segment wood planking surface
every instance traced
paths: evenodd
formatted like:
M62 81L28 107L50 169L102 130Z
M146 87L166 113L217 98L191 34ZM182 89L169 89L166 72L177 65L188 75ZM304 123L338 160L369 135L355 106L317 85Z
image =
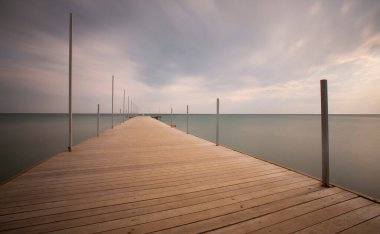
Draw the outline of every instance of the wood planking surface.
M338 188L322 188L319 181L226 148L184 133L148 117L136 117L102 134L76 145L71 153L64 151L0 187L0 233L40 233L45 232L68 233L91 233L98 232L131 233L159 232L166 233L194 233L205 232L228 233L291 233L295 232L306 233L380 233L380 205Z

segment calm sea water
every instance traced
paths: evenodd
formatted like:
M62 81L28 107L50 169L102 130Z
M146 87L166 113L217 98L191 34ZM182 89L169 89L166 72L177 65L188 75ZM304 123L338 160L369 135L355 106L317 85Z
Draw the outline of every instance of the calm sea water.
M321 177L321 138L320 119L319 115L220 115L220 144L272 161L317 177ZM334 115L329 117L330 131L330 177L332 182L378 199L380 199L380 115ZM33 165L38 162L66 149L68 140L67 124L67 115L63 114L0 114L0 170L0 180L4 180ZM190 133L210 141L215 141L215 115L190 115L189 120ZM96 115L90 114L76 114L73 120L73 139L75 144L96 135ZM186 115L173 115L173 122L181 131L186 131ZM102 131L111 127L111 115L102 115L100 125ZM170 122L170 115L162 115L162 122ZM121 123L122 117L115 116L115 123Z
M0 181L3 181L34 165L40 161L48 158L53 155L66 150L68 145L68 119L67 114L0 114L0 127L1 131L0 138ZM96 135L97 121L97 114L73 114L73 144L77 144L84 140ZM105 114L100 116L100 132L112 127L112 115ZM114 124L118 124L122 121L122 117L118 115L114 115Z

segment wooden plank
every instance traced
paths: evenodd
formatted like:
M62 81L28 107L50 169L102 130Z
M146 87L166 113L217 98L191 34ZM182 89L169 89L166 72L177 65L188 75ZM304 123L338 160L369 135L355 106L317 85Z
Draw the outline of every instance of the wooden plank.
M43 194L35 192L33 193L28 193L26 196L19 193L16 195L5 195L0 200L0 204L5 203L4 207L11 207L13 202L17 200L17 202L14 206L27 203L28 200L39 201L39 200L48 201L50 197L64 197L68 199L78 197L77 194L94 193L92 194L103 193L108 193L112 190L119 190L124 192L146 190L167 187L179 186L185 184L189 185L194 184L207 184L211 182L214 183L221 181L251 178L252 177L259 174L258 172L263 173L274 173L285 170L270 166L257 168L253 167L245 169L240 172L233 171L221 173L217 176L210 177L200 176L202 177L193 176L189 178L178 178L154 180L148 181L151 183L143 183L143 181L138 180L135 182L126 182L106 184L102 186L82 186L78 187L66 186L57 190L52 191L47 189Z
M133 231L141 232L142 230L153 231L161 230L166 233L197 233L211 231L218 228L216 232L231 233L245 233L250 228L249 225L244 225L245 221L265 215L277 212L303 203L316 205L315 200L321 199L327 201L321 205L327 202L335 202L341 199L347 199L350 197L355 195L346 192L344 193L338 189L332 189L330 190L324 190L311 193L303 194L293 197L283 197L276 201L271 201L271 203L258 206L253 206L242 203L240 209L229 210L224 207L220 212L205 216L199 213L195 213L190 216L195 218L179 216L176 221L172 220L167 220L151 223L129 228L130 229L121 229L122 231L126 231L134 233ZM179 227L168 229L173 226L173 222ZM219 229L219 228L232 225L224 229Z
M380 232L380 216L378 216L376 217L352 227L341 232L341 234L364 234L362 233L369 234L379 234Z
M123 200L119 201L110 200L108 203L89 203L68 207L62 207L54 209L49 209L20 213L11 215L11 220L21 220L19 221L9 222L1 227L5 229L27 226L26 224L34 225L52 222L56 222L60 220L65 220L69 218L79 218L88 216L92 216L100 214L106 214L125 210L132 211L136 214L136 209L142 208L147 208L148 206L150 212L157 210L157 207L162 207L162 209L167 209L168 207L183 206L186 204L195 204L207 201L214 200L237 195L254 191L263 190L276 185L275 182L277 182L291 179L292 177L285 174L280 174L276 177L270 177L265 180L261 180L250 183L243 184L239 187L235 186L224 187L220 188L207 190L197 193L184 194L158 199L144 200L140 202L127 203L123 203ZM138 212L142 213L140 209ZM153 208L152 206L157 206Z
M371 201L358 197L360 198L351 199L347 201L336 204L304 215L301 215L295 218L289 217L285 218L290 218L282 222L254 232L257 233L290 233L295 232L308 227L322 222L340 215L367 205L371 204Z
M68 220L66 219L60 222L53 222L28 228L18 229L18 231L22 230L24 232L42 232L65 229L65 228L101 223L108 221L130 218L141 222L140 217L144 217L143 219L150 217L156 217L160 212L169 215L177 215L175 212L192 208L193 209L204 209L204 207L219 206L217 205L226 204L224 194L221 194L217 196L203 197L185 200L181 200L177 202L167 203L141 207L137 209L124 209L116 212L104 213L97 215L92 214L85 217ZM235 201L237 202L244 197L248 199L249 195L240 193L235 195ZM261 193L267 192L271 189L261 190ZM84 231L74 228L71 230L77 232L79 231ZM88 226L85 228L88 229Z
M204 173L209 173L218 172L219 169L230 170L242 169L253 166L259 166L264 164L245 162L240 162L236 160L223 160L227 162L221 163L219 159L212 164L212 165L200 162L201 165L191 165L187 166L176 167L174 171L172 167L160 167L163 169L161 171L157 169L139 169L138 172L139 173L138 178L154 179L158 177L166 177L170 178L176 175L187 175L191 172L194 172L194 166L196 166L197 175ZM84 178L80 178L76 177L69 180L61 180L59 181L53 180L51 184L44 180L40 180L34 181L37 183L17 184L13 183L12 186L5 187L8 189L0 191L1 195L10 192L28 190L37 190L42 187L47 188L59 188L65 185L83 185L88 183L93 184L101 182L105 182L121 180L127 178L132 178L136 177L136 170L131 170L129 167L127 172L123 172L103 174L96 174L96 176Z
M70 200L68 197L53 197L53 199L40 199L31 204L29 201L23 202L17 202L10 207L7 205L0 211L2 215L10 214L39 209L43 209L73 205L82 204L85 198L85 202L105 201L110 199L114 199L128 197L130 202L134 202L142 200L152 199L164 196L170 196L204 190L247 182L254 180L254 177L249 177L247 178L241 178L230 180L220 181L212 183L200 184L196 184L192 183L191 185L187 184L177 186L156 188L146 190L138 191L117 190L94 193L80 194L77 196L70 196ZM259 172L254 176L267 175L276 173ZM0 216L0 222L4 217L5 216Z
M293 188L289 186L278 187L267 192L261 192L251 195L246 195L251 199L247 200L244 196L237 200L235 197L228 198L207 204L208 205L203 204L175 209L143 215L137 216L130 218L120 219L71 229L65 229L63 233L76 232L98 232L111 230L119 228L118 233L151 232L161 230L168 227L172 227L173 224L193 222L236 212L240 210L256 213L256 209L248 209L262 204L263 200L266 204L268 198L271 202L275 201L266 197L269 195L287 191L291 191L301 185L312 185L313 182L303 183L295 184ZM275 200L289 198L283 195L275 198ZM302 199L295 199L291 202L302 202ZM309 194L309 197L304 199L310 199L314 196ZM270 205L274 210L274 206ZM221 225L219 221L217 225ZM323 192L328 194L328 191ZM265 197L261 199L256 198Z
M344 230L366 221L380 215L380 204L373 204L347 213L323 222L302 230L296 233L336 233Z
M130 199L126 198L115 200L108 200L105 202L85 202L87 203L71 206L67 206L49 209L45 209L19 213L5 216L1 219L5 221L6 217L8 217L7 222L20 219L25 221L26 218L29 218L41 216L50 216L47 218L43 217L44 222L51 220L53 214L64 213L66 218L67 213L70 212L69 216L73 216L73 211L82 211L86 209L91 209L90 214L95 216L96 212L95 208L103 208L99 213L108 213L114 211L135 209L139 207L143 207L161 204L167 204L171 202L185 202L190 199L204 199L206 196L208 199L215 198L219 198L227 196L232 196L244 193L250 192L254 190L258 191L263 190L275 183L293 178L284 174L280 174L275 177L271 176L264 180L260 180L249 183L239 184L231 186L220 187L213 189L205 190L198 192L188 193L165 197L161 197L156 199L142 200L134 202L130 202Z

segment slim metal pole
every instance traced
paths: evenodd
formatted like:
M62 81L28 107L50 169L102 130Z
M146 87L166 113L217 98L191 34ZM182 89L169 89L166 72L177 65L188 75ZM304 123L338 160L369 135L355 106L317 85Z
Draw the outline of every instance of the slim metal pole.
M113 113L114 109L113 107L114 107L113 103L114 93L114 76L112 76L112 129L114 126L114 111Z
M123 103L123 118L122 118L124 122L125 118L125 88L124 90Z
M127 118L129 119L130 108L130 104L129 97L128 95L127 109L127 114L128 112Z
M189 105L187 105L187 134L189 134Z
M173 127L172 120L173 109L171 107L171 114L170 119L171 117L170 122L170 126Z
M100 114L100 104L98 104L97 111L97 136L99 136L99 128Z
M217 98L217 102L216 105L217 103L216 112L216 146L220 145L219 144L219 98Z
M321 91L321 116L322 138L322 185L325 187L329 187L329 137L328 116L328 97L327 80L322 80L320 81Z
M72 148L72 13L70 13L69 40L69 136L68 151L71 152Z

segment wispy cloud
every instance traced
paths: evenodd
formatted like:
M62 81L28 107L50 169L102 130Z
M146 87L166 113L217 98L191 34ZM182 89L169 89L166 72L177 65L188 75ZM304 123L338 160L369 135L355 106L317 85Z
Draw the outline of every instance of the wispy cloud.
M123 90L145 109L164 112L172 107L183 112L186 104L190 104L193 112L207 113L213 110L216 96L222 100L222 111L229 113L319 113L319 79L329 79L331 113L379 113L379 73L380 3L376 1L219 1L206 0L184 1L165 0L153 1L74 1L68 0L56 1L38 0L32 1L0 1L0 79L1 89L0 112L64 112L67 106L68 64L68 13L74 12L74 64L73 69L74 81L74 112L94 112L98 102L106 112L110 112L111 76L116 75L115 96L117 109L121 107ZM28 100L26 105L20 96Z

